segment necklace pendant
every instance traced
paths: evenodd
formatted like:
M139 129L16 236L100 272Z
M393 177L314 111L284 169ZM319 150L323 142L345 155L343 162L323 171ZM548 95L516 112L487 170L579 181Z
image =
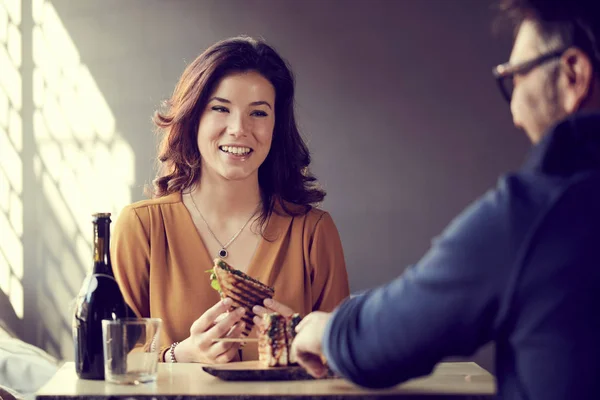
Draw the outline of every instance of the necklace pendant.
M218 253L219 257L224 259L225 258L228 256L228 253L226 249L224 248L222 248Z

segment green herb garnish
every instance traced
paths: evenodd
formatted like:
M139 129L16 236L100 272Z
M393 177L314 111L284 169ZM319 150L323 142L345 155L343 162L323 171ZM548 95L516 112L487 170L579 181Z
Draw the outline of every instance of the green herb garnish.
M210 283L212 288L220 293L221 291L221 289L217 278L215 273L214 273L213 269L210 269L205 271L206 273L210 273Z

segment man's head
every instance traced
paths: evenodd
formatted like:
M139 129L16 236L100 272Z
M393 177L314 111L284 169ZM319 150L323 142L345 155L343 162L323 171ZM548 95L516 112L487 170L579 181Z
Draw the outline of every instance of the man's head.
M578 111L594 109L600 111L600 0L500 0L505 15L510 18L515 25L516 36L509 62L495 68L495 74L503 89L503 94L510 101L514 124L518 127L524 129L533 143L537 143L550 127L563 118Z

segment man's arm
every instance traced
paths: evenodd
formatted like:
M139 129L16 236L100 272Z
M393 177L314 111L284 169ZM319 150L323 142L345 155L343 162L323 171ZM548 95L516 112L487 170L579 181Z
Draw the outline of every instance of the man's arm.
M523 220L515 221L515 204L510 205L506 191L492 191L471 206L447 228L420 262L391 283L345 302L334 313L327 324L322 344L324 353L331 367L347 378L363 386L382 387L393 385L414 377L430 373L437 362L448 356L469 355L491 339L502 291L512 273L519 235L510 235Z

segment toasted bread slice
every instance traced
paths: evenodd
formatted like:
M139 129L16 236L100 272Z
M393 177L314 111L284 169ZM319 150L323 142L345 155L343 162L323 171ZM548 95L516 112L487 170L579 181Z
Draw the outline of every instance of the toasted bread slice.
M295 328L300 322L302 318L299 313L295 313L287 319L286 324L286 341L288 349L288 360L289 364L296 364L297 362L296 357L293 356L290 350L294 337L295 339L296 333Z
M252 311L253 306L263 304L264 299L273 297L274 293L274 289L266 285L229 265L223 259L215 259L214 264L213 271L219 284L221 297L229 297L233 302L233 308L243 307L247 310L242 319L245 323L244 335L248 336L254 324L253 319L255 314Z
M266 367L283 366L288 366L288 347L286 337L286 318L277 313L270 313L263 316L263 323L260 327L258 346L259 356L259 362Z

